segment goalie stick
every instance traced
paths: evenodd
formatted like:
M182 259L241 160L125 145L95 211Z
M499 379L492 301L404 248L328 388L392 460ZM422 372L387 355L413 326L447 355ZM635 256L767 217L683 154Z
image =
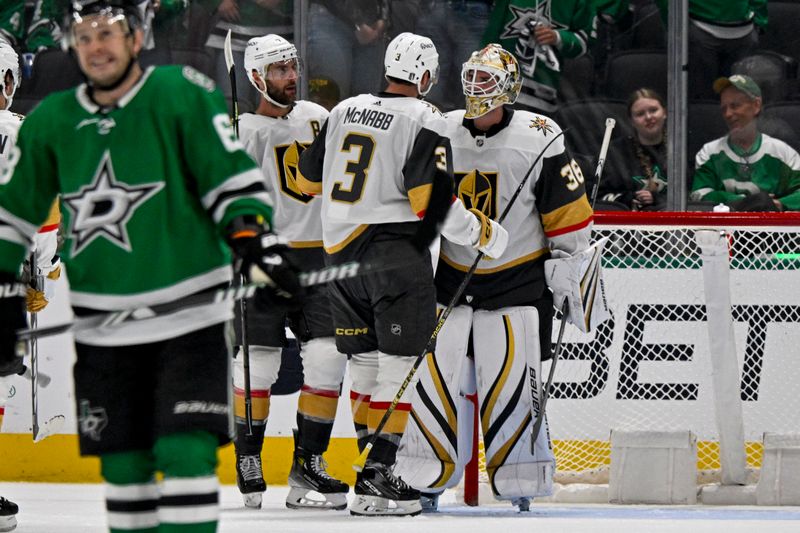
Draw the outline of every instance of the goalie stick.
M548 399L551 393L555 369L563 344L563 339L568 313L568 302L565 297L561 310L562 315L555 348L553 354L547 381L542 390L539 400L539 411L531 431L531 454L535 452L535 443L545 419L545 410ZM614 118L606 118L605 129L602 143L594 176L595 178L589 203L594 207L599 188L599 183L601 178L612 133L616 123ZM599 280L584 279L581 283L588 282L592 284L591 290L593 298L599 285ZM594 271L591 265L587 271L587 277ZM597 257L597 264L601 260Z
M446 320L461 297L484 255L484 252L478 252L477 256L445 309L439 316L438 322L422 352L417 356L413 365L369 439L363 450L351 466L358 472L362 471L370 453L381 431L385 426L415 374L425 357L431 350ZM539 154L529 168L500 216L497 220L498 224L502 223L524 187L537 164L553 143L569 129L563 129L553 137Z

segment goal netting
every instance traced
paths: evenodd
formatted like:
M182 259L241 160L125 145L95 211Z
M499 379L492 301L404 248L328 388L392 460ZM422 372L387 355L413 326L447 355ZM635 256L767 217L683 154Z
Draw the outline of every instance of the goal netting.
M712 383L711 348L703 274L703 262L696 233L706 228L718 232L728 241L729 286L747 467L752 482L761 464L763 433L797 431L800 426L800 242L800 214L760 213L597 213L592 238L609 237L602 259L605 294L612 316L591 334L583 334L568 325L562 354L556 368L553 392L546 408L557 461L556 483L609 483L611 430L691 430L698 439L698 483L719 480L720 450ZM470 499L474 477L466 480L465 499Z

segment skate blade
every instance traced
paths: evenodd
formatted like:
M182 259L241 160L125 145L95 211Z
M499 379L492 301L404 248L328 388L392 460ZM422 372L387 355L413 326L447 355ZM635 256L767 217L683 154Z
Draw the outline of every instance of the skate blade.
M33 432L33 439L34 443L37 443L48 437L58 433L62 427L65 421L65 417L62 415L56 415L38 426L38 430Z
M286 507L292 509L342 510L347 508L347 493L322 493L309 489L296 487L292 487L286 499Z
M421 513L422 509L419 500L391 500L383 497L364 495L356 495L356 497L351 505L350 510L351 515L362 516L415 516Z
M14 515L0 518L0 532L6 532L14 530L17 526L17 521Z
M258 492L242 494L245 507L255 509L260 509L262 506L262 493Z

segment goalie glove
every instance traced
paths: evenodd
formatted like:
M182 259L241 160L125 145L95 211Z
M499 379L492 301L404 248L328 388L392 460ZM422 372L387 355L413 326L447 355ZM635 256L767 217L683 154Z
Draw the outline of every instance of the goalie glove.
M586 334L610 316L606 304L601 282L600 258L607 238L603 238L584 251L571 255L559 250L552 250L552 258L545 261L545 279L553 294L555 308L563 311L565 299L567 303L567 321Z
M23 357L25 347L24 343L17 340L16 331L27 327L24 303L25 288L24 284L18 282L13 274L5 273L0 273L0 376L7 376L24 372Z
M232 230L229 235L229 242L235 254L241 261L239 270L249 282L264 284L264 288L256 290L256 299L261 303L268 305L277 301L291 308L300 306L304 297L304 291L296 274L297 270L286 257L287 247L285 241L256 223L241 216L231 224Z

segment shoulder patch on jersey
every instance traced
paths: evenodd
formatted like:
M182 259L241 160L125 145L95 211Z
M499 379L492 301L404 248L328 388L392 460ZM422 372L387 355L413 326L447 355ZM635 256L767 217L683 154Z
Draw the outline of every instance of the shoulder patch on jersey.
M215 88L215 82L210 78L204 74L189 66L183 66L182 70L182 74L187 80L209 92L213 92Z
M429 102L424 100L420 100L421 102L430 108L431 112L440 116L444 117L445 115L440 111L438 107L433 104Z
M542 116L536 116L529 125L529 128L535 129L540 132L545 136L549 133L553 133L553 128L547 118Z

